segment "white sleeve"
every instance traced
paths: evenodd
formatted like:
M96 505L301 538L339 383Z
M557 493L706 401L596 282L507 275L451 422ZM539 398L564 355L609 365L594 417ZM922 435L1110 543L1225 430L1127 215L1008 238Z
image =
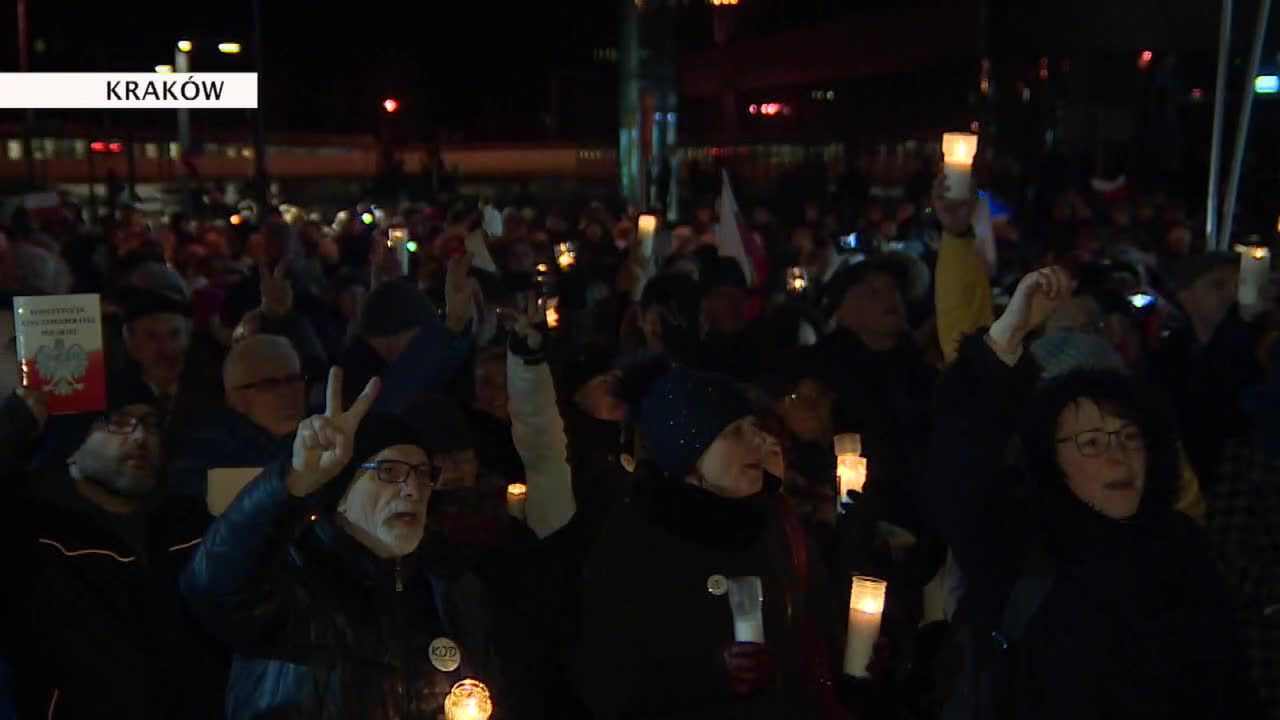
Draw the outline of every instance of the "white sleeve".
M526 517L528 525L540 539L549 536L569 522L576 509L572 487L570 466L567 461L567 438L557 404L553 379L548 365L544 362L530 365L522 358L508 351L507 368L509 404L513 442L522 460L527 478Z

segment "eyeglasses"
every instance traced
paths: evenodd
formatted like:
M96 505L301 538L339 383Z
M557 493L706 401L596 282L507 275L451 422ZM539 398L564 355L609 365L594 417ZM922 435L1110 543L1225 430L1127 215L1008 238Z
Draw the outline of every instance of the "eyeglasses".
M1131 451L1142 450L1145 446L1145 440L1140 429L1134 425L1128 425L1116 431L1092 430L1085 431L1070 437L1057 438L1057 444L1073 442L1081 455L1085 457L1099 457L1106 453L1113 443L1118 443L1124 450Z
M103 426L108 433L120 435L130 435L141 425L147 433L157 434L163 425L163 418L158 414L151 414L140 416L135 416L124 413L118 413L102 417L98 420L98 424Z
M259 391L270 393L288 387L305 382L306 378L301 374L296 373L275 378L267 378L254 382L234 387L231 389L238 391L248 390Z
M436 485L437 470L430 462L416 465L401 461L388 459L384 459L373 463L367 463L360 466L360 470L374 471L378 480L384 483L402 485L406 483L411 475L416 479L424 490L429 491Z

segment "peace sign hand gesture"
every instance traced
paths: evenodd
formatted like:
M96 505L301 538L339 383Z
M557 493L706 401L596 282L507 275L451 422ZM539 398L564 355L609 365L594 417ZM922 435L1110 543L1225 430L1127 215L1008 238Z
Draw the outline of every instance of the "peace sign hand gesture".
M372 407L380 388L378 377L371 380L349 409L342 411L343 377L341 368L333 367L330 371L326 393L326 409L323 415L312 416L301 423L294 439L291 470L286 480L288 491L297 498L311 495L337 476L350 460L358 427Z

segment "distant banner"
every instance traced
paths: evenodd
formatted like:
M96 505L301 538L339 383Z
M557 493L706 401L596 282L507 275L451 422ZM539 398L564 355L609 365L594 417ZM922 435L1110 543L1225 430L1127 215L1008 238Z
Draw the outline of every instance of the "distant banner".
M258 73L179 73L0 73L0 109L256 109L258 100Z

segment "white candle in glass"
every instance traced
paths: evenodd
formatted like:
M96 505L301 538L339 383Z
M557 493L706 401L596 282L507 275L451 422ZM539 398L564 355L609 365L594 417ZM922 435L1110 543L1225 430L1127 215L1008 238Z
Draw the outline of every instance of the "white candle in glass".
M486 686L478 680L467 678L454 685L444 703L445 715L446 720L488 720L492 714L493 706L490 694Z
M757 576L745 576L728 578L728 594L734 621L735 642L746 642L763 644L765 640L763 614L763 590L761 578Z
M859 678L869 677L867 667L872 657L875 643L879 635L887 585L886 581L875 578L858 576L853 578L848 615L848 624L845 653L843 661L844 674Z
M651 257L653 253L653 244L654 236L657 224L657 216L655 215L646 213L639 216L637 221L638 237L643 255L646 257Z
M947 188L945 197L949 199L964 199L970 196L971 172L979 138L975 133L959 132L952 132L943 134L942 149L944 157L944 172Z
M837 464L838 495L837 500L838 510L841 505L849 502L849 491L861 493L867 477L867 460L861 456L861 442L860 435L852 433L837 435L835 439L835 449Z
M1243 306L1247 307L1256 305L1261 302L1263 290L1268 283L1271 269L1271 254L1269 248L1260 246L1242 246L1238 248L1241 256L1238 290L1238 302Z
M508 485L506 498L508 514L518 519L525 520L525 505L527 494L527 486L522 483L514 483Z
M787 287L789 293L796 294L803 294L807 287L807 272L804 267L796 266L788 268L787 277Z

